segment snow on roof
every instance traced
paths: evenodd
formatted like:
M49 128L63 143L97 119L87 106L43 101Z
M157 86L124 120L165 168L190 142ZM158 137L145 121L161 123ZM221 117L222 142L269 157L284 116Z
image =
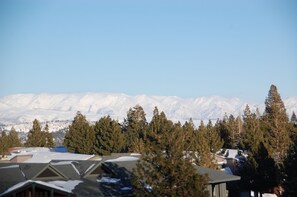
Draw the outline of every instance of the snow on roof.
M120 181L121 181L121 179L108 177L103 177L99 179L97 179L97 182L104 183L116 183Z
M127 161L135 161L139 159L140 158L128 156L124 156L114 159L107 160L104 162L112 162Z
M54 184L49 182L49 183L41 181L27 180L22 182L21 182L9 188L4 192L1 195L1 196L15 190L20 188L29 183L35 183L46 186L52 188L62 191L69 192L67 193L72 193L72 189L79 183L83 181L64 181L67 182L63 185L65 185L65 187L62 187L57 184L57 185ZM70 183L66 183L68 182L70 182ZM54 182L56 181L51 181ZM68 189L69 188L71 189Z
M53 152L48 148L40 147L35 147L33 148L24 148L20 149L19 153L11 153L10 159L11 159L16 156L21 155L31 155L33 156L24 162L26 163L48 163L53 160L87 160L95 156L96 155L79 154L71 153L65 152L67 153Z
M13 168L19 168L19 165L10 165L6 166L0 167L0 169L4 169Z
M47 183L52 184L54 185L65 189L71 191L80 183L84 181L78 180L70 180L66 181L51 181Z
M233 175L233 174L230 168L228 167L222 169L220 170L226 174Z

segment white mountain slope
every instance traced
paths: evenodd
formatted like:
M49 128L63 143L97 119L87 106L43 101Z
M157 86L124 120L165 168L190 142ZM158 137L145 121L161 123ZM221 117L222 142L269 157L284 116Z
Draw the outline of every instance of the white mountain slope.
M264 105L264 100L262 104L248 103L236 98L211 97L183 98L172 96L147 96L145 95L131 96L124 94L100 93L83 93L79 94L20 94L0 97L0 123L5 125L8 130L12 125L18 130L28 131L31 127L32 122L35 118L42 122L49 121L54 121L49 125L51 130L55 130L67 126L74 117L78 111L85 115L89 121L95 121L104 116L110 115L112 118L121 122L126 118L128 110L138 104L143 107L148 121L150 121L155 106L157 106L160 112L164 111L169 120L185 122L191 118L194 120L195 125L199 124L201 120L216 120L223 117L226 112L227 115L232 114L236 116L243 113L244 108L248 104L253 112L257 106L263 113ZM288 114L290 117L293 111L297 112L297 97L292 97L284 100ZM18 127L17 125L25 125L27 126Z

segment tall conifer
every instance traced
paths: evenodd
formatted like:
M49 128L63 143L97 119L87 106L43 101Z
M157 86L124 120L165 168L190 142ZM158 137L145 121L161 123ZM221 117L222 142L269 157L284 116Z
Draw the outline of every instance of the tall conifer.
M195 196L200 197L209 196L206 190L206 184L207 182L205 177L198 174L192 163L192 159L188 157L185 157L185 153L191 150L184 150L187 137L178 123L162 134L158 144L150 143L146 146L144 154L142 154L142 158L137 165L137 168L134 172L135 178L134 185L142 190L136 190L136 196ZM152 189L146 190L141 189L148 185ZM141 183L137 180L143 181Z
M25 141L25 146L30 147L44 147L46 146L46 142L45 135L43 135L42 129L40 123L36 118L33 122L33 125L31 130L29 131L26 142Z
M123 130L124 129L126 137L126 143L127 141L126 147L127 151L132 152L137 152L141 153L143 148L147 133L147 123L145 115L146 115L143 109L140 105L136 105L133 109L129 109L128 113L127 114L127 119L125 119L124 126Z
M18 147L22 146L21 140L19 139L18 134L15 129L16 128L12 127L8 135L8 139L9 147Z
M94 145L95 137L94 129L93 128L86 119L86 117L79 112L77 112L76 116L75 116L73 121L65 135L64 143L63 143L67 148L69 152L79 153L84 154L90 154L94 153L94 148L93 150Z
M106 116L101 118L95 123L94 130L96 137L95 141L94 146L95 151L100 155L108 155L112 153L114 153L121 152L125 143L125 139L120 126L118 122L114 120L111 119L110 116Z
M272 156L275 160L277 164L281 164L286 156L287 151L291 143L290 136L289 121L284 104L279 93L278 93L276 85L271 85L268 95L267 99L265 101L265 112L263 116L263 120L264 120L266 125L265 132L265 136L272 151Z

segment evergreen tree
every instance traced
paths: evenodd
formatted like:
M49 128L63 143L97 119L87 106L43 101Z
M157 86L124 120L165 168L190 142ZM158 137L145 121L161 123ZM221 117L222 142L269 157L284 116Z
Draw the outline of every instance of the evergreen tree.
M202 120L198 129L195 133L196 134L195 137L191 137L191 139L194 139L194 147L195 145L194 151L195 149L194 155L195 163L200 166L216 169L216 166L214 162L214 154L211 154L210 141L207 135L208 135L206 127L205 128L204 124Z
M93 127L89 125L89 122L87 121L85 116L83 115L78 111L71 125L70 124L67 132L66 132L63 145L64 144L66 146L69 152L85 154L91 154L95 151L93 150L95 138L95 133Z
M290 121L296 125L297 125L297 118L295 113L293 110L292 115Z
M8 140L7 137L8 139L6 132L4 131L2 131L0 138L0 153L2 157L7 153L7 149L9 148Z
M143 109L140 105L136 105L133 109L130 108L127 114L127 118L124 123L124 129L126 136L126 143L127 141L126 147L127 151L132 152L136 152L140 153L144 150L139 149L144 146L143 145L147 134L147 123L145 115L146 115Z
M190 121L186 121L182 127L184 133L187 138L185 138L185 142L187 143L184 143L185 147L184 149L186 150L190 150L195 151L195 140L193 140L195 136L195 126L192 119L188 120ZM202 123L203 125L203 122Z
M227 115L225 115L223 119L224 120L219 120L217 121L215 126L216 128L219 132L220 136L224 142L223 147L224 148L232 148L232 140L231 135L232 135L229 128L228 119Z
M146 139L146 143L149 142L158 144L160 140L162 135L170 128L172 127L173 123L172 121L168 120L164 112L159 113L159 111L157 107L156 106L153 112L153 116L151 122L149 123L147 136Z
M94 148L97 154L102 155L108 155L112 153L114 153L121 152L123 148L125 143L125 139L120 126L119 123L114 120L111 119L110 116L106 116L108 117L103 117L98 121L95 124L94 129L96 137L94 145Z
M284 162L284 178L285 182L284 184L285 188L285 192L287 195L288 196L293 196L297 194L297 172L296 168L297 164L297 133L296 130L292 138L293 139L293 143L292 143L288 152L288 154Z
M273 159L269 154L263 142L262 141L259 145L258 149L250 151L248 156L247 161L241 170L240 174L242 179L242 184L245 189L252 190L256 192L262 192L260 193L266 192L270 189L280 184L280 171L278 167Z
M244 120L243 125L243 130L241 143L241 147L245 150L254 152L258 151L259 146L261 142L264 142L263 131L261 128L260 123L261 125L260 120L257 116L256 114L251 112L249 106L247 105L244 111L243 120Z
M272 156L275 160L278 165L282 164L283 161L286 156L287 151L291 143L290 137L289 126L289 122L284 104L279 94L275 85L271 85L268 95L267 99L265 101L265 112L263 116L266 126L265 133L265 137L267 140L271 150L272 150Z
M203 176L199 175L195 169L190 158L185 156L185 153L191 150L184 150L187 137L180 125L175 125L161 135L158 144L152 143L148 143L143 154L141 159L137 165L137 168L134 172L134 183L135 187L141 189L136 191L136 196L195 196L199 197L210 196L206 190L207 179ZM149 185L152 190L143 190L144 186Z
M230 134L230 148L236 149L237 147L238 149L240 138L240 130L239 126L240 126L238 122L240 122L240 118L236 120L232 114L231 114L228 119L228 125L227 129L229 134Z
M8 147L18 147L22 146L21 140L19 139L18 134L15 129L16 128L12 127L8 135Z
M217 152L222 148L224 143L220 136L219 135L218 131L213 126L211 121L210 119L206 127L206 133L207 139L210 149L211 153L215 154Z
M31 130L29 131L27 139L25 143L25 146L30 147L45 147L46 145L46 140L45 136L42 131L40 123L36 118L33 122L33 125Z
M44 137L46 142L45 141L46 146L45 144L46 147L51 147L55 146L55 144L53 140L53 136L52 133L49 132L49 128L48 124L46 124L43 132Z

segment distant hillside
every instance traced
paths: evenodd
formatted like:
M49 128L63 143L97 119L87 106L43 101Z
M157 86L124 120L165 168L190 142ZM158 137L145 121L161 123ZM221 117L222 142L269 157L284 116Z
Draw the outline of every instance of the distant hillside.
M225 98L216 96L210 97L184 98L173 96L149 96L143 95L131 96L124 94L98 93L81 93L79 94L21 94L6 96L0 98L0 123L5 125L8 129L12 125L23 125L21 129L17 127L15 129L26 131L30 129L32 122L35 118L42 122L50 121L50 130L59 130L65 128L75 116L77 111L81 111L86 116L89 121L95 121L104 116L109 115L114 119L121 121L127 116L127 111L131 108L138 104L142 106L146 113L147 120L150 121L154 107L157 106L160 111L164 111L168 119L184 122L192 118L195 124L200 122L200 120L216 120L223 117L226 112L227 115L232 114L236 116L243 113L244 108L248 103L252 110L259 108L262 113L264 109L264 103L249 103L236 98ZM291 116L293 110L297 113L297 96L291 98L283 99L286 106L288 115Z

